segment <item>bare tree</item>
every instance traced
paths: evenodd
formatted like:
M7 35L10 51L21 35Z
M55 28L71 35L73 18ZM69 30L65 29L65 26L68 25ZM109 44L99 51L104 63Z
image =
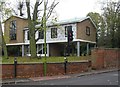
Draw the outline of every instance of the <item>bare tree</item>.
M39 16L38 15L39 12L44 10L39 10L39 6L42 5L43 1L44 0L36 0L34 7L33 13L31 17L30 1L31 0L26 0L27 13L28 19L28 24L30 39L30 47L31 57L33 57L33 58L37 56L36 46L36 42L40 39L38 38L39 39L35 39L35 35L36 31L43 29L43 20L44 14L42 15L41 20L39 23L41 24L40 28L36 29L35 27L37 23L38 25L38 22L37 21ZM55 1L57 0L54 0L50 6L48 6L48 0L47 0L46 5L47 9L46 10L48 11L46 15L46 22L48 20L52 13L54 8L55 8L58 3L58 2Z
M24 15L23 12L24 5L24 3L25 5L24 0L20 1L20 0L18 1L18 5L19 15L22 16Z

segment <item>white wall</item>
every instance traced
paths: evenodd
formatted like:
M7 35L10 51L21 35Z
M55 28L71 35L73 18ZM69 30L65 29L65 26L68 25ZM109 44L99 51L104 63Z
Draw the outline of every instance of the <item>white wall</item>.
M57 26L57 38L51 38L51 28L52 28L54 27L49 27L46 32L46 39L47 43L61 42L66 42L67 41L67 37L65 37L65 26L67 26L71 25L72 26L73 36L73 40L76 39L76 24L65 24L67 25L63 25ZM27 31L29 30L25 30L25 40L24 38L25 43L29 43L29 40L27 40ZM40 41L39 39L37 43L44 43L44 39L40 39ZM38 32L36 32L36 34L35 35L37 39L38 36Z

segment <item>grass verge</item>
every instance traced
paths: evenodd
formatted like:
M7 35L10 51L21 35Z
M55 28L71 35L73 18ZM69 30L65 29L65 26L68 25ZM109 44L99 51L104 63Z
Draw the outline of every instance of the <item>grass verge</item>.
M24 57L16 57L17 58L17 62L20 63L43 63L44 59L44 57L40 58L36 58ZM75 62L83 60L90 60L90 56L82 56L78 57L74 56L75 57L67 57L69 63L70 62ZM64 62L64 57L48 57L46 58L47 62ZM2 64L13 64L14 63L14 59L15 57L9 57L9 59L5 59L3 56L2 60Z

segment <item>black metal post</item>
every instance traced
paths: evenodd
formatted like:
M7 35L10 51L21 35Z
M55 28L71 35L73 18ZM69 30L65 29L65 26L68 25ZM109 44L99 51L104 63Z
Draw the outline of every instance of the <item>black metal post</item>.
M70 56L70 42L68 42L67 51L68 55L66 56Z
M64 57L64 65L65 75L67 72L67 62L68 62L66 57Z
M18 59L14 58L14 78L16 78L17 74L17 60Z

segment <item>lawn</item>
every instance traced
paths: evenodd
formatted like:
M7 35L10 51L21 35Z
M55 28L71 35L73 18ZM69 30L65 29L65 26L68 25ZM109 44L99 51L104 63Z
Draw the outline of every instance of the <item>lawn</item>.
M17 62L20 63L43 63L43 62L45 58L44 57L40 58L36 58L24 57L15 57L17 58ZM70 62L75 61L75 62L83 60L90 60L90 56L82 56L78 57L74 56L76 57L67 57L69 63ZM48 57L46 58L47 62L64 62L64 57ZM9 59L5 59L3 56L2 61L2 63L5 64L13 64L14 62L14 57L9 57Z

